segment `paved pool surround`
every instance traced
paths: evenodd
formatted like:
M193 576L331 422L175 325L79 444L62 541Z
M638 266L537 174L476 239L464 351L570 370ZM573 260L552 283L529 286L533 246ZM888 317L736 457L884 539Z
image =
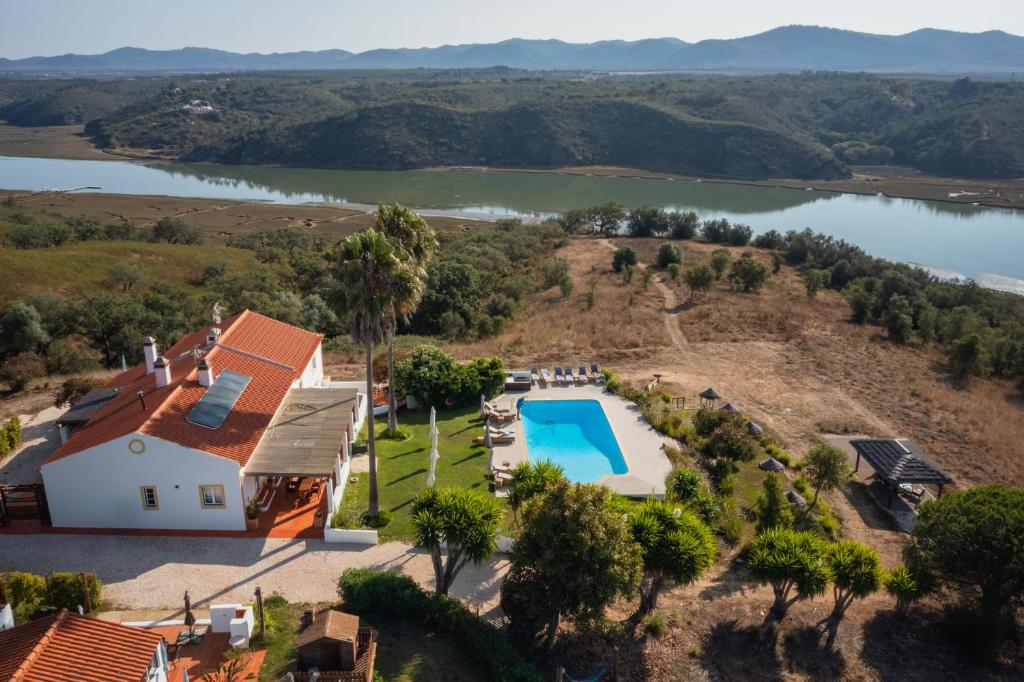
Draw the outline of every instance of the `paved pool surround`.
M663 448L670 440L659 434L651 427L635 404L605 391L602 385L565 386L551 385L544 387L533 386L530 390L506 393L494 400L499 407L513 409L522 397L529 401L558 400L594 400L599 402L617 441L628 469L625 474L611 474L603 476L597 482L620 494L630 497L647 497L653 494L656 498L663 499L666 493L665 480L672 468ZM508 462L512 465L529 460L523 423L518 420L506 427L515 431L516 439L514 443L494 446L491 453L491 465Z

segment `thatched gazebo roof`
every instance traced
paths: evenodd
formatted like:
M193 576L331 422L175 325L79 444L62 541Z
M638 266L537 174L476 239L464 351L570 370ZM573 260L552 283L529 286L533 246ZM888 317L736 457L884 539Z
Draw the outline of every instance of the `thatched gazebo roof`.
M721 395L712 387L708 387L698 395L700 398L713 401L721 399Z
M738 407L731 403L726 403L720 408L720 411L729 413L734 414L739 414L742 412Z
M755 422L751 420L746 423L746 427L749 434L755 437L759 436L763 433L763 429L760 425Z

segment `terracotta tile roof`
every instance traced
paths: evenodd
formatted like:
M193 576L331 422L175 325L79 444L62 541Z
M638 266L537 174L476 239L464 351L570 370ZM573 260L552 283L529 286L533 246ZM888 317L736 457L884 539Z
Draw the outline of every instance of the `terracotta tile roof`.
M206 348L207 328L188 334L162 353L170 362L171 380L167 386L157 389L155 375L146 373L145 364L138 365L112 379L106 386L119 388L118 395L103 406L89 422L74 431L70 439L46 459L46 464L131 433L142 433L224 457L245 465L295 379L299 378L323 337L247 310L223 321L221 338L204 356L212 366L216 376L226 369L253 377L220 428L210 429L190 422L185 418L206 390L198 381L192 350ZM145 409L136 394L144 391Z
M110 622L101 621L64 611L0 633L0 682L53 682L59 680L73 680L77 682L143 682L156 649L162 638L159 634Z

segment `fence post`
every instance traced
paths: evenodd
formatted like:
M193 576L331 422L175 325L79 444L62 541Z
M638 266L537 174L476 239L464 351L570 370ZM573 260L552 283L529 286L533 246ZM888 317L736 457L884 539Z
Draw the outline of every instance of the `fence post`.
M259 622L259 632L261 640L265 639L265 615L261 589L258 585L255 589L255 594L256 598Z

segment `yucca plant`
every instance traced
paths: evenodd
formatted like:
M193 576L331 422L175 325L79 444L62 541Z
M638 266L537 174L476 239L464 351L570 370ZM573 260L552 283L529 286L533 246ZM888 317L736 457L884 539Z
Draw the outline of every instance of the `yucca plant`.
M825 561L832 575L834 605L832 616L840 620L854 600L866 597L882 588L885 576L878 553L874 548L852 540L846 540L829 544L825 552Z
M755 537L751 545L748 566L753 577L761 583L771 585L774 595L772 614L779 620L784 618L790 607L799 600L811 599L824 593L832 577L824 558L824 545L817 536L809 532L801 532L786 528L776 527L764 531Z

